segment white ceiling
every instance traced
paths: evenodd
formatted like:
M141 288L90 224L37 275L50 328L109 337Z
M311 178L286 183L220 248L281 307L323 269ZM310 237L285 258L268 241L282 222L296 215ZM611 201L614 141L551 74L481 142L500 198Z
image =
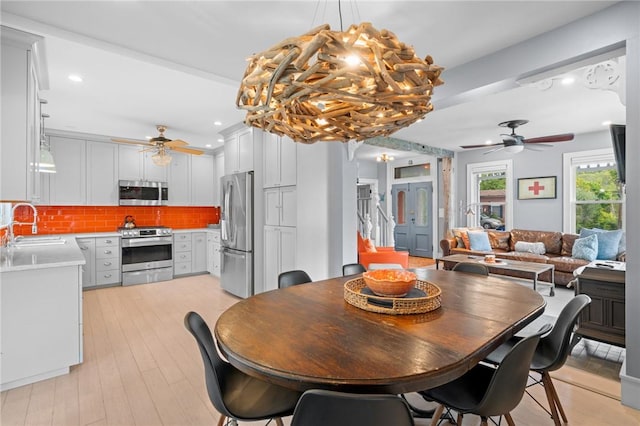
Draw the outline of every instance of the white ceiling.
M248 55L265 49L287 37L301 34L326 21L335 29L340 29L337 1L51 1L12 1L2 0L2 24L45 36L50 88L41 94L50 102L44 109L51 117L46 123L48 128L135 139L156 136L155 124L168 125L167 137L183 139L198 147L219 147L219 131L243 120L244 114L235 108L235 98ZM345 1L341 2L344 26L363 21L393 31L401 41L414 46L419 56L432 55L436 63L449 69L502 49L608 7L615 2L585 1L504 2L466 1ZM489 138L497 142L500 133L509 133L496 124L511 119L527 119L531 122L517 131L528 138L568 132L580 133L600 130L602 121L625 122L624 108L615 92L588 89L579 83L566 87L556 83L548 90L528 86L488 96L479 101L438 109L428 115L424 120L391 136L436 147L458 150L460 145L484 143ZM83 75L84 83L73 83L66 78L71 72ZM373 157L381 149L373 148L359 153Z

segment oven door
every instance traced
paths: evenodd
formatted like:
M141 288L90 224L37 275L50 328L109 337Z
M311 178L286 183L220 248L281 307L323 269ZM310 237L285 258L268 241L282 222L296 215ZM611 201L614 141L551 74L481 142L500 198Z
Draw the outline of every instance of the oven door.
M134 238L122 240L122 272L126 272L158 268L168 267L173 265L172 254L172 237L150 237L146 238Z

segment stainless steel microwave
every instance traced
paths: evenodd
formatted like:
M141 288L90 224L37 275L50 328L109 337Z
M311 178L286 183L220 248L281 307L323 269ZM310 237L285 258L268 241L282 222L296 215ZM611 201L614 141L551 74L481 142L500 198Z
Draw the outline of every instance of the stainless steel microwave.
M168 205L168 186L166 182L142 181L119 180L119 205L136 206L149 206Z

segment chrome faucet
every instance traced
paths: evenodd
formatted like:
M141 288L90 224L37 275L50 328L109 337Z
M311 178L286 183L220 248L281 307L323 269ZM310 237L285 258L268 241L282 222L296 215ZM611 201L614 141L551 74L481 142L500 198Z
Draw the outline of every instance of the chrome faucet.
M14 229L14 225L32 225L32 234L37 234L37 210L35 206L29 203L16 203L12 208L10 216L10 221L8 229L8 243L12 245L15 241ZM31 223L23 222L19 222L14 220L15 216L15 210L19 207L24 206L30 207L33 211L33 220Z

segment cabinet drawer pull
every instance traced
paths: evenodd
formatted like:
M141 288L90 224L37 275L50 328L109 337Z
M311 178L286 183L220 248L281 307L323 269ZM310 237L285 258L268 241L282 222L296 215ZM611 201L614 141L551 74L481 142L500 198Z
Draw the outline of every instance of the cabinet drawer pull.
M110 274L106 274L102 275L105 277L103 278L109 278L113 275L109 273Z
M88 247L86 246L81 246L81 248L80 246L81 250L88 250Z
M110 254L113 252L110 250L105 250L104 253L106 254Z
M110 266L113 264L110 262L104 262L103 265L106 266Z
M112 243L112 240L105 240L105 243L110 244Z

